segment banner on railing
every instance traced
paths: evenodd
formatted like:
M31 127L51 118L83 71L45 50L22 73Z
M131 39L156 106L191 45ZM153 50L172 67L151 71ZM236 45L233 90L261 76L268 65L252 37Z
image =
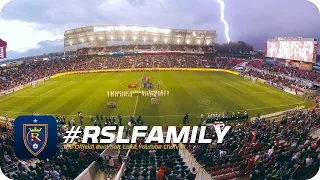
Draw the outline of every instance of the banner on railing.
M137 71L200 71L219 72L224 72L236 75L239 75L239 73L234 71L226 70L222 69L218 69L200 68L135 68L133 69L111 69L95 70L79 71L75 71L71 72L61 73L51 76L50 78L54 78L59 77L64 75L73 74L82 74L91 73L110 72L118 72Z

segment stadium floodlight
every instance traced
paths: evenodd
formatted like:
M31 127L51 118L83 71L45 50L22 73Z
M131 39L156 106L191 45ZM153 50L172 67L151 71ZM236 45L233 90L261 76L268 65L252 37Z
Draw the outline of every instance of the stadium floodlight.
M155 33L159 32L159 28L149 27L148 28L147 26L146 31L150 32Z
M107 31L112 31L116 28L113 26L108 26L104 29Z
M105 28L101 27L94 27L94 32L106 31L105 30Z
M133 32L138 31L139 31L139 27L135 26L132 26L131 29L131 31L135 31Z
M169 29L161 29L161 33L168 34L172 31Z
M146 31L146 28L142 27L139 27L139 31Z
M126 31L132 28L125 26L120 26L119 29L121 31Z

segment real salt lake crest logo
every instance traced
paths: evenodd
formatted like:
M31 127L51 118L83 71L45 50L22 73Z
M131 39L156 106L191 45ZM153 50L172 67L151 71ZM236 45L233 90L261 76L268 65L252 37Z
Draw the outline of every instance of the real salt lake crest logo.
M57 122L55 118L51 116L44 116L41 115L37 116L21 116L17 117L14 121L14 152L17 157L22 159L33 158L49 158L53 157L56 153L57 149Z
M42 152L45 147L47 143L48 135L48 125L46 124L24 124L23 127L23 135L24 145L25 145L27 149L32 155L37 156Z

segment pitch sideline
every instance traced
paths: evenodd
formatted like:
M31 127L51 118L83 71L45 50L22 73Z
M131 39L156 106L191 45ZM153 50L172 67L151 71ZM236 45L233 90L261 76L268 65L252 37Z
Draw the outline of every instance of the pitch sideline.
M281 107L296 105L300 105L304 103L296 103L294 104L289 104L285 105L273 106L257 108L245 109L247 111L254 110L265 109ZM160 117L175 117L180 116L182 117L186 114L182 114L180 115L169 115L153 116L142 116L145 117L155 118ZM8 113L12 112L10 113L28 114L32 114L34 113L27 112L11 111L6 111L0 110L0 112ZM192 116L197 116L201 114L201 113L196 113L198 114L188 114ZM65 115L63 116L70 117L74 117L77 115ZM213 112L216 113L223 113L227 111L221 111L219 112ZM47 114L50 115L61 115L61 113L57 114ZM244 111L244 109L240 110L233 110L236 111ZM211 113L204 113L202 114L204 114L206 115ZM132 117L130 116L121 116L124 117ZM90 117L88 116L83 116L86 117Z

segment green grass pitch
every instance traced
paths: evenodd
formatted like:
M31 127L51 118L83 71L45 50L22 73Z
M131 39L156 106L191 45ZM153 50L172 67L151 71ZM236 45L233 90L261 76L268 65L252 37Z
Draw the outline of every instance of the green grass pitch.
M32 87L4 96L0 98L0 111L1 117L8 113L9 117L15 118L20 115L30 115L34 113L41 114L65 115L69 121L72 117L76 117L78 111L82 111L85 118L84 125L93 125L89 118L90 113L95 117L96 114L107 116L116 116L120 113L125 124L131 115L135 116L142 115L145 123L153 125L180 125L186 112L190 114L188 125L197 125L199 122L199 117L201 113L214 113L237 110L246 110L251 117L257 115L257 113L264 114L271 113L303 105L310 106L310 102L304 101L304 99L289 94L277 89L258 83L254 83L234 75L222 72L171 71L157 72L129 72L107 73L82 74L68 75L49 80L32 88ZM140 84L143 75L149 76L150 81L154 83L153 89L158 89L157 85L158 81L162 81L162 85L159 89L171 91L169 96L161 97L161 104L151 104L151 97L107 97L107 91L118 90L137 90L142 87L135 89L128 89L127 86L130 82ZM106 107L106 101L113 101L117 103L117 108L111 109Z

